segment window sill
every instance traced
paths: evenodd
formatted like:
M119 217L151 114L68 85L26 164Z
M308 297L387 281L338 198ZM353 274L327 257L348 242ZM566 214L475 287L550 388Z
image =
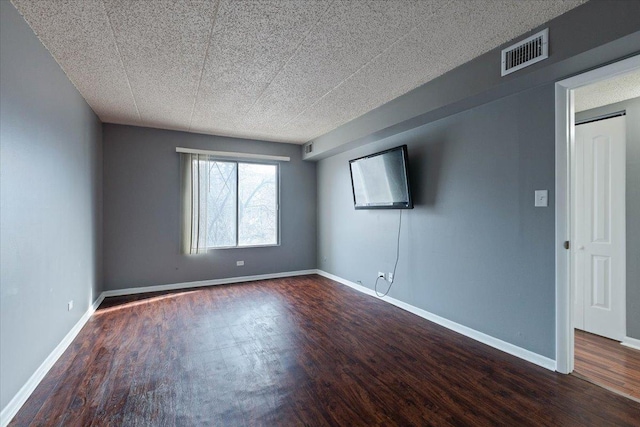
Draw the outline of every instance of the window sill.
M279 243L277 244L254 245L248 246L236 246L218 247L214 247L206 248L207 252L219 250L240 249L262 248L275 247L277 247L281 245Z

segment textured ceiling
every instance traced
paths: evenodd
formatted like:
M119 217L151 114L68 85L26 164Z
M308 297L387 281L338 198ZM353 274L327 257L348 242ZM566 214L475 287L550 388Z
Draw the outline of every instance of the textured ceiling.
M579 88L575 90L575 111L579 112L635 98L640 97L640 70L617 77Z
M353 119L581 4L586 0L366 0L267 0L263 1L201 0L184 1L144 0L11 0L103 122L118 123L285 142L304 143Z

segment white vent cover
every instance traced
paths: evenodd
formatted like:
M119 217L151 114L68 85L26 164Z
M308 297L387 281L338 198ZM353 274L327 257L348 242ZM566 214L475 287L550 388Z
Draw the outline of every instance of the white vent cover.
M548 28L521 41L502 50L501 76L504 76L540 61L548 58Z
M304 152L305 154L309 154L313 152L313 143L310 143L304 146Z

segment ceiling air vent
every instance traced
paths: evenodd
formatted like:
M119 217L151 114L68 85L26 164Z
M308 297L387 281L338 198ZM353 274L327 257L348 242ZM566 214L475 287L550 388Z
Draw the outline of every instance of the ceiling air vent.
M313 152L313 143L310 143L304 146L304 152L305 154L309 154Z
M507 48L502 50L501 77L547 58L548 58L548 28Z

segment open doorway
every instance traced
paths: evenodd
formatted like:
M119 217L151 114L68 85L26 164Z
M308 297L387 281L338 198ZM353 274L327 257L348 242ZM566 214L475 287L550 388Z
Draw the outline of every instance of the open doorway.
M590 381L640 400L640 350L619 344L629 344L626 319L627 297L635 298L634 289L639 277L634 265L628 266L627 246L633 259L640 258L640 237L632 221L640 215L640 198L634 187L640 186L640 126L636 125L640 120L640 70L574 89L575 122L573 150L571 154L571 232L574 249L571 253L571 286L573 290L573 324L575 331L575 356L574 373Z
M576 374L590 381L640 401L640 287L640 261L631 261L640 259L640 182L640 57L635 57L559 82L556 86L556 237L558 248L556 252L557 342L557 368L559 372Z

